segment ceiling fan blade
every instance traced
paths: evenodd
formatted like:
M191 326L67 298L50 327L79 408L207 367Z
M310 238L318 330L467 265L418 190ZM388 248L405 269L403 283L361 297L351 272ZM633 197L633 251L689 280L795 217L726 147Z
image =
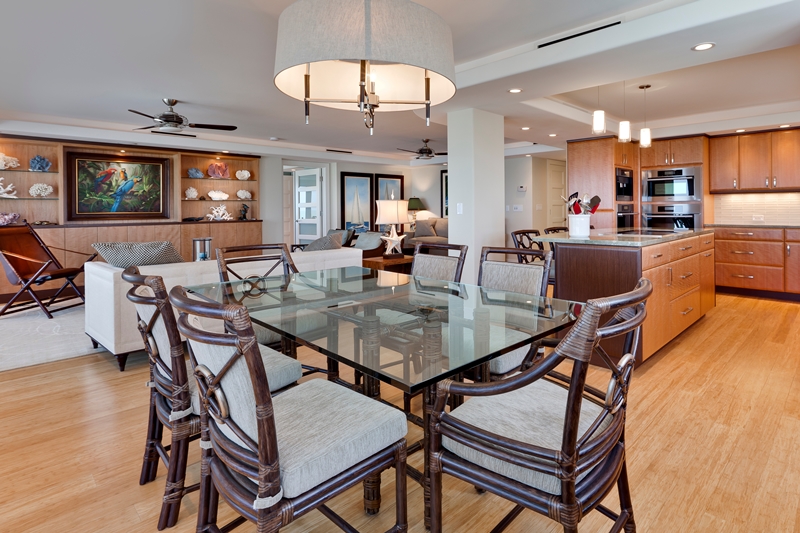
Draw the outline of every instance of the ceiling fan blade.
M444 156L448 155L448 152L435 152L435 155L438 156Z
M410 150L399 148L397 148L398 150L407 152L416 154L419 153L415 150Z
M229 131L233 131L237 129L237 126L225 125L205 124L201 124L191 123L187 125L192 128L197 128L208 129Z
M154 117L146 114L135 110L129 109L128 110L128 111L154 120L156 118Z
M141 130L145 130L155 128L159 126L158 124L154 124L154 125L139 128L135 128L133 131Z
M154 130L149 133L167 135L182 136L196 138L196 135L188 134L176 133L157 131L158 130Z

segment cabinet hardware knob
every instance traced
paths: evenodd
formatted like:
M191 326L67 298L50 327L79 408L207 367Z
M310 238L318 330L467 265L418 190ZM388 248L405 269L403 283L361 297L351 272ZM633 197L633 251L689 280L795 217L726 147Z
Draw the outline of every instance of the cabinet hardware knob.
M679 248L680 251L685 251L690 249L694 247L692 246L687 246L685 247Z
M736 189L737 189L737 179L734 179L733 182L733 188Z
M743 278L750 279L754 279L754 277L753 275L749 275L735 274L736 275L732 275L732 277Z
M710 240L708 241L704 241L703 244L709 244L713 241Z
M775 176L773 176L773 187L777 187L777 177Z
M671 157L671 163L674 163L674 152Z
M688 307L688 308L680 314L685 315L686 315L693 311L693 309L692 307Z
M660 253L658 254L652 255L652 258L659 258L663 256L664 255Z
M712 255L710 252L706 254L704 254L704 257L710 257Z
M754 252L752 251L737 251L731 251L731 253L735 254L739 254L754 255Z
M755 234L752 232L734 232L733 235L754 236L753 235Z
M766 177L765 180L765 187L768 188L769 188L770 184L769 186L769 177Z
M790 256L791 250L791 246L789 245L787 245L787 256Z
M693 272L689 272L679 277L682 279L686 279L692 276L693 274Z

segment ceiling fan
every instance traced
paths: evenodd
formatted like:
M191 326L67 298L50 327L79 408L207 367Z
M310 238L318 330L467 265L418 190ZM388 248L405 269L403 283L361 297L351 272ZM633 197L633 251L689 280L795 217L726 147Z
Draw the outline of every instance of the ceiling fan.
M151 133L196 137L195 135L181 133L186 127L193 128L230 131L236 130L237 126L210 124L190 123L186 117L175 112L173 108L179 101L175 99L163 98L163 103L168 106L168 111L153 116L131 109L127 111L152 119L156 124L149 126L135 129L137 130L152 130Z
M404 151L417 154L416 159L431 159L436 156L447 155L447 152L436 152L427 146L429 141L430 143L430 139L422 139L423 143L422 147L416 150L409 150L398 148L398 150Z

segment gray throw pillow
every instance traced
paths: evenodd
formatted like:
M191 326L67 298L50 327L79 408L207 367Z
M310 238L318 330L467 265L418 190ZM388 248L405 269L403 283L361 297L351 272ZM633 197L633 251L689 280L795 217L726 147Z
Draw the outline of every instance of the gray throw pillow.
M449 218L440 218L436 219L435 226L435 231L438 236L443 237L448 237L448 224Z
M350 229L349 230L337 229L331 229L327 231L327 235L340 234L342 238L341 241L342 246L350 246L354 235L354 230Z
M329 250L342 248L342 233L335 233L333 234L327 235L308 244L303 250L307 252L310 251Z
M438 219L428 219L424 220L417 220L416 222L415 237L432 236L437 236L437 232L434 228L434 225Z
M132 266L140 266L164 264L184 262L183 258L170 241L140 242L115 242L95 243L91 245L106 262L116 267L125 268Z
M381 233L373 232L367 232L359 234L354 246L356 248L364 250L372 250L378 248L383 245L383 241L381 239Z

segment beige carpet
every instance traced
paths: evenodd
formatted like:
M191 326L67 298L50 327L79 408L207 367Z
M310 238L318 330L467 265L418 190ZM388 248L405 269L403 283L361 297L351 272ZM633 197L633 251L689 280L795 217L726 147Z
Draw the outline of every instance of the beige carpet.
M78 306L73 308L53 313L53 319L48 319L40 309L34 309L0 317L0 371L23 367L100 352L107 352L102 348L93 349L90 338L84 333L84 306ZM69 301L62 305L68 305L74 302ZM109 357L114 359L109 352Z

